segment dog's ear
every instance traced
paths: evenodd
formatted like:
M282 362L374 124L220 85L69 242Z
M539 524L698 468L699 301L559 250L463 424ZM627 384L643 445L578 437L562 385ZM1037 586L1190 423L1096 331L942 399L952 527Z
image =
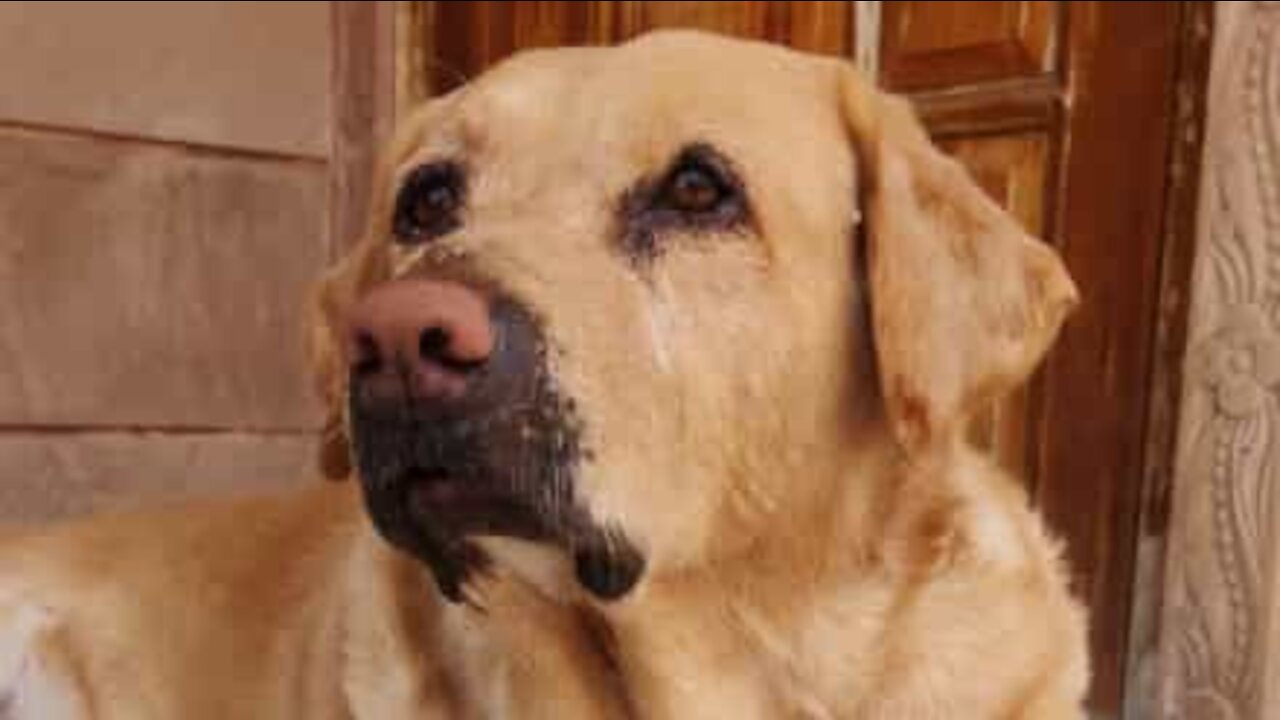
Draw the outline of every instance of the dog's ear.
M318 464L322 474L329 479L338 480L348 478L352 472L351 451L346 412L346 388L348 369L345 342L345 316L363 288L369 286L377 276L379 271L378 254L371 243L361 242L357 247L325 273L313 289L308 303L307 314L309 355L317 391L323 404L324 420L318 450Z
M969 413L1026 379L1051 344L1065 318L1078 302L1077 290L1054 249L1027 234L1009 214L989 199L962 167L934 146L907 101L881 92L849 66L839 68L843 112L858 161L858 180L870 291L872 329L881 386L893 432L906 450L916 451L959 438Z

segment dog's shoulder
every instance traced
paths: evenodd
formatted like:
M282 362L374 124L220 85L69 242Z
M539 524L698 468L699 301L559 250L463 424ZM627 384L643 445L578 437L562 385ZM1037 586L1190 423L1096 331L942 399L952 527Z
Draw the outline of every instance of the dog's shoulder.
M891 561L901 578L900 596L912 598L894 620L893 638L931 656L938 671L929 678L938 688L910 686L904 694L912 702L929 697L969 698L973 706L1019 708L1011 717L1057 717L1039 708L1071 708L1076 713L1089 677L1085 653L1085 612L1070 591L1060 544L1033 508L1021 483L983 456L964 451L947 467L908 481L915 487L889 536L900 552ZM977 672L993 681L977 687L968 681Z
M125 695L134 709L149 708L142 716L152 716L180 691L144 686L129 678L217 678L198 669L251 668L255 657L266 655L279 628L301 627L307 615L322 615L328 586L339 572L359 520L359 506L349 487L321 486L254 499L183 504L152 511L115 514L0 535L0 720L88 717L96 695L108 692L114 705Z
M146 510L109 513L43 527L19 528L0 532L0 600L18 591L57 594L90 590L101 592L114 589L143 590L158 586L176 593L196 581L229 581L247 573L274 573L282 563L304 566L318 562L344 547L362 520L356 492L350 485L319 484L242 499L195 501Z

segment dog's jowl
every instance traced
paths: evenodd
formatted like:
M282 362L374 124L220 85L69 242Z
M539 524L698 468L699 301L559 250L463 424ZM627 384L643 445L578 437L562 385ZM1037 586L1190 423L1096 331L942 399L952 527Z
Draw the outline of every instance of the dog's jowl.
M840 60L691 32L656 32L620 46L523 52L409 114L384 152L366 233L319 283L310 314L318 386L325 404L323 471L336 479L272 497L167 509L139 517L91 519L0 543L0 718L652 718L1079 719L1087 674L1083 613L1068 591L1059 551L1019 485L965 442L968 416L1020 385L1044 357L1078 297L1056 252L1026 232L931 142L906 103L877 89Z

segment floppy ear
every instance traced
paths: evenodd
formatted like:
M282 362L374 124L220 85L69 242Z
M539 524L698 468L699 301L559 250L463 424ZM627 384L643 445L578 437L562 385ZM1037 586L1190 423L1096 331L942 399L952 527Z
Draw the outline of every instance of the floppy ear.
M380 268L374 248L370 243L362 242L347 256L325 273L312 292L308 306L308 334L309 354L318 393L323 403L325 416L318 449L318 464L324 477L337 480L349 477L352 471L350 442L346 414L346 391L348 368L344 339L345 329L344 317L362 288L369 286L377 276Z
M1027 234L1008 213L989 199L959 164L936 148L906 101L880 92L852 69L840 69L843 110L859 162L859 179L871 301L871 319L882 390L891 426L900 443L908 450L920 450L958 438L970 413L1025 380L1056 336L1062 322L1078 301L1077 290L1053 248Z

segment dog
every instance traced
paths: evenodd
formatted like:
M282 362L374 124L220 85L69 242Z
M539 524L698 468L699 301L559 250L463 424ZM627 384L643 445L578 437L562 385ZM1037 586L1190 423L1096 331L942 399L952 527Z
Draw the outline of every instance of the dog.
M881 91L841 60L691 31L661 31L615 47L524 51L406 117L380 162L367 232L320 281L311 307L316 376L328 410L319 463L335 480L271 496L88 519L7 539L0 550L0 718L668 718L1081 719L1088 672L1084 612L1070 593L1060 549L1014 480L966 442L966 420L1027 379L1079 300L1055 250L1028 234L931 141L906 101Z

